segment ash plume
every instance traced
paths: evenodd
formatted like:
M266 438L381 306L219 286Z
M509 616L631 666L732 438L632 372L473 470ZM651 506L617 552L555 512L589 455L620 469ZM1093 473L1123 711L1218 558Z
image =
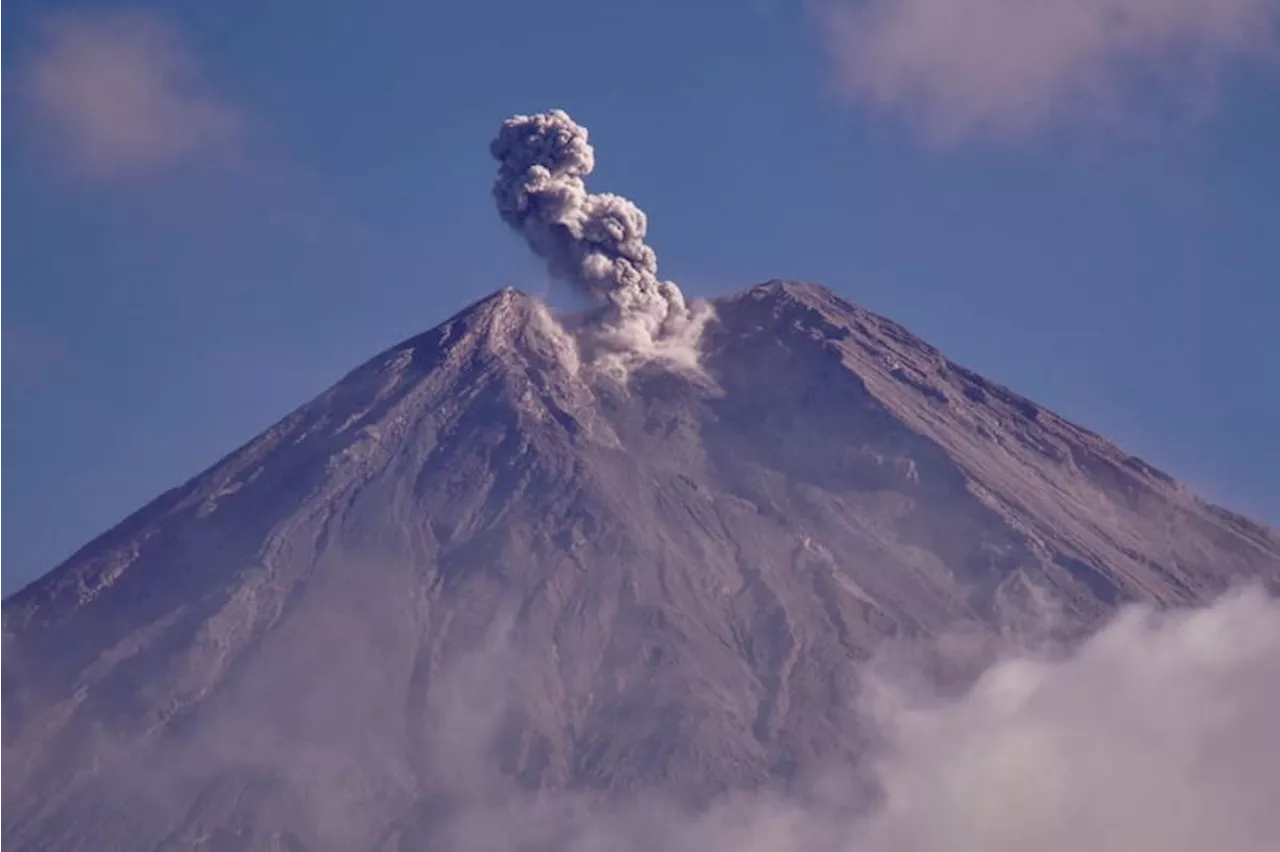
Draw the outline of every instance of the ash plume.
M656 253L645 241L648 217L637 205L620 195L589 193L585 180L594 168L594 152L586 130L562 110L515 116L505 120L489 151L501 165L492 191L502 220L523 236L531 249L546 262L549 273L606 308L587 335L600 360L625 372L630 361L660 358L696 368L698 340L711 312L708 304L688 305L676 284L658 278Z

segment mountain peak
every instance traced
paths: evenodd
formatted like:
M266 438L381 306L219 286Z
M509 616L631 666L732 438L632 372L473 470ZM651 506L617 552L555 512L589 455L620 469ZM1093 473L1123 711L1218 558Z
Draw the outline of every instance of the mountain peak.
M546 353L548 336L554 335L552 318L545 304L515 288L508 286L472 303L430 331L408 341L408 345L421 344L446 350L478 348L494 354L510 353L515 349L532 349ZM770 332L775 325L799 324L814 329L822 328L834 338L847 337L850 318L887 322L820 285L804 282L776 279L713 301L716 306L728 309L731 316L739 303L749 304L772 311L772 316L757 312L756 318L765 321ZM578 326L590 315L590 311L569 317L569 326ZM928 349L928 345L911 338L922 347ZM734 328L728 333L737 334L743 330Z
M834 339L843 339L853 336L890 338L900 346L911 348L929 358L941 357L936 349L895 322L872 312L819 284L792 280L774 279L721 299L717 303L723 305L753 304L770 308L776 318L810 325L823 330Z
M759 300L773 298L801 301L812 304L837 301L849 307L855 307L842 299L833 291L819 284L791 279L772 279L739 292L736 297L747 297Z
M479 300L459 313L459 315L475 314L484 317L489 323L515 322L527 317L529 311L535 309L538 301L513 286L507 286Z
M460 346L476 346L500 351L526 331L541 307L540 303L516 288L508 286L476 301L444 321L441 325L413 339L410 343L420 341L436 348L454 348Z

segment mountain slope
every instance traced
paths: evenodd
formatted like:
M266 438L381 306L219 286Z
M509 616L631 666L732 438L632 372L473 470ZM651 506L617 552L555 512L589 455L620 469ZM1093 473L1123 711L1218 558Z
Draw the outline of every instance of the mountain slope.
M515 789L582 789L614 794L655 787L696 800L730 787L785 783L863 749L855 710L857 664L886 642L920 642L945 634L1086 630L1124 601L1197 602L1247 577L1280 587L1280 543L1269 529L1201 502L1168 477L1099 437L954 364L898 326L814 286L775 281L717 302L718 321L707 331L704 380L650 367L624 385L574 369L537 302L508 289L376 358L196 479L166 494L4 603L4 845L16 849L426 849L461 803Z

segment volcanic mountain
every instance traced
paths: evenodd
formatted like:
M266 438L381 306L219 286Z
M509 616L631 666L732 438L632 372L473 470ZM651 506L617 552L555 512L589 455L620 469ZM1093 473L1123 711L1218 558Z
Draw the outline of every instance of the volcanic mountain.
M4 603L3 845L9 850L413 850L446 848L440 839L462 804L515 791L565 791L609 797L657 789L695 803L725 790L789 785L832 762L855 761L865 745L854 708L861 664L880 648L935 644L940 637L1069 636L1094 627L1124 602L1202 603L1241 579L1280 589L1280 541L1269 529L1198 499L1164 473L1090 432L952 362L899 326L813 285L776 281L718 300L703 342L701 375L650 364L621 382L576 364L541 304L509 288L378 356L195 479L166 493Z

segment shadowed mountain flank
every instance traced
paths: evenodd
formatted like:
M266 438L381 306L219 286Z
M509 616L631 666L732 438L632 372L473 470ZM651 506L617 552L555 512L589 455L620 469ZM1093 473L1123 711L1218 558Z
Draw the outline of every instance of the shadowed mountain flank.
M774 281L719 300L701 341L701 375L643 365L624 382L582 366L541 304L509 288L382 354L196 478L166 493L4 603L4 846L17 850L414 850L436 848L435 833L455 804L516 791L567 791L605 798L656 790L695 802L731 789L785 788L834 763L854 763L867 746L856 711L860 665L879 649L966 635L974 647L1003 636L1079 636L1130 600L1169 605L1203 602L1242 579L1280 588L1280 542L1269 529L1201 501L1164 473L1030 401L953 363L902 328L813 285Z

